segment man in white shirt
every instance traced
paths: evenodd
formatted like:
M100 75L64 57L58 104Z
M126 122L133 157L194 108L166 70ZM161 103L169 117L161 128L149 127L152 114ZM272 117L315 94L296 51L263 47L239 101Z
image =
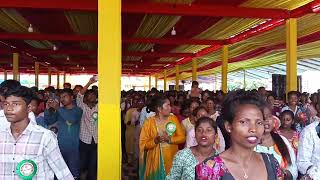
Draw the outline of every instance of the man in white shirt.
M309 176L315 180L320 178L320 170L319 172L320 164L320 128L319 119L316 120L316 121L305 127L301 133L299 142L297 158L297 164L299 172L301 173Z
M53 132L31 123L27 113L31 111L30 101L31 103L32 92L29 88L21 86L13 91L7 91L5 94L6 98L3 104L4 112L7 119L10 123L10 126L0 129L0 179L26 179L49 180L53 180L55 175L58 180L74 180L74 179L60 152L57 139Z

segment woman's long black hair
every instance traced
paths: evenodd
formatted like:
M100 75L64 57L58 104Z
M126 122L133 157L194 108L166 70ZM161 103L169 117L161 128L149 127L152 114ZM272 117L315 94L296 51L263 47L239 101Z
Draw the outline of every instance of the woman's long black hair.
M292 164L292 163L289 151L287 146L279 134L274 132L275 131L271 131L270 133L273 140L277 146L280 152L282 157L286 160L289 166Z
M279 150L281 155L288 164L289 165L293 164L292 163L292 161L290 155L289 150L286 144L282 138L279 134L273 131L270 132L272 138ZM265 101L264 108L269 108L267 109L271 110L270 104L269 106ZM266 118L265 116L264 118Z

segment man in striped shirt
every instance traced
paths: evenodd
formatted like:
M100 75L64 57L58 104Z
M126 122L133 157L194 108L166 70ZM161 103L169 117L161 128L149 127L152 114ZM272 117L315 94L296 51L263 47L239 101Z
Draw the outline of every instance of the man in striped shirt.
M0 129L0 179L10 180L23 179L46 180L53 180L55 174L58 180L72 180L74 179L66 164L63 159L59 149L56 137L52 132L30 122L28 114L31 110L30 101L31 103L32 92L28 87L20 86L19 88L5 93L5 100L3 104L4 113L7 119L10 123L10 126L5 128Z

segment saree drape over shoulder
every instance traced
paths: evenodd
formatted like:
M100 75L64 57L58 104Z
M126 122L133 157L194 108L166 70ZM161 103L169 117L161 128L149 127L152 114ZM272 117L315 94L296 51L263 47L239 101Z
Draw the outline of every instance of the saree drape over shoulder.
M164 179L171 169L172 163L174 156L178 150L178 144L185 143L185 132L181 125L176 116L170 115L166 121L160 124L156 120L155 116L149 118L145 121L143 126L141 130L139 146L140 146L139 167L139 179L142 180L144 179L149 180L149 179L156 180L160 180ZM154 139L159 135L165 133L165 125L169 122L173 122L176 126L176 130L171 137L171 144L165 143L155 144Z

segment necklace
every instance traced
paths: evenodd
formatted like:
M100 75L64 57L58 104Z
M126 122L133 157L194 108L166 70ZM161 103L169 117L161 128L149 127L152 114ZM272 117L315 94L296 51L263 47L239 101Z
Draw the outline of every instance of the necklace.
M243 177L244 179L248 179L248 177L247 173L244 168L240 162L239 158L240 157L236 156L240 165L244 175ZM249 162L251 160L252 154L253 152L250 153Z

